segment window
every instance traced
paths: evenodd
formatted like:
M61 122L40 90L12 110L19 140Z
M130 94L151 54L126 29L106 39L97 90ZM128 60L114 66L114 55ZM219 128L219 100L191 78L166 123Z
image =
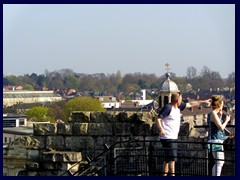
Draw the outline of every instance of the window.
M23 119L19 119L19 126L24 126L25 124L25 120Z
M16 127L16 120L14 119L10 119L8 120L4 120L3 123L3 127Z

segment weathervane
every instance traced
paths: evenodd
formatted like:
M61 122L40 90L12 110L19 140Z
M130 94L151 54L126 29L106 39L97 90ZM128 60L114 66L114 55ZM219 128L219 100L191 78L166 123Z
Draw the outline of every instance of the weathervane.
M169 67L171 66L167 63L165 64L165 68L168 74L169 71L171 69Z

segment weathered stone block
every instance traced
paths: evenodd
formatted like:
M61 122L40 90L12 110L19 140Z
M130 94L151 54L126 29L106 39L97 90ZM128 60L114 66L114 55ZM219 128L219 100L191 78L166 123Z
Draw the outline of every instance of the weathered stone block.
M50 150L65 150L65 144L63 136L48 136L46 139L46 148Z
M38 176L38 172L36 171L27 171L27 176Z
M20 170L17 175L18 176L27 176L27 170Z
M153 112L137 112L135 115L135 119L133 120L137 121L144 122L144 123L152 125L154 123L154 119L156 116L157 115Z
M142 122L150 124L153 124L154 120L155 116L156 118L156 113L152 112L120 112L115 116L116 122Z
M11 142L8 146L9 149L14 149L12 148L17 149L21 148L30 149L41 149L45 147L45 139L44 137L34 136L22 136L18 138L15 141Z
M203 124L202 118L201 120L197 119L194 121L194 125L198 126L202 126Z
M36 135L45 135L43 136L52 135L56 135L57 133L57 124L55 123L41 123L37 124L37 123L35 124L34 122L33 127L33 134Z
M206 135L207 131L205 128L194 128L192 129L191 130L189 134L189 137L200 138L201 137L205 137L207 134Z
M202 119L202 125L208 125L208 123L207 119L203 118L205 119Z
M95 136L93 137L95 144L94 142L94 147L95 149L104 150L108 149L109 147L115 144L116 146L116 142L122 141L126 141L130 139L129 138L117 136Z
M58 176L59 175L58 170L51 170L45 171L47 170L43 171L39 171L37 172L37 176Z
M8 153L8 149L7 148L3 148L3 155L7 155Z
M43 170L55 170L59 169L59 164L62 164L59 162L53 162L45 161L47 162L43 162L39 164L40 169ZM45 157L45 154L44 155Z
M154 123L151 128L151 135L155 136L159 136L160 131L159 130L156 124Z
M133 115L135 113L125 112L121 112L115 116L116 122L130 122L131 120L129 117Z
M74 136L79 135L87 135L88 133L88 129L89 123L74 123L73 128L73 135L76 135Z
M90 117L90 122L93 123L113 123L115 121L114 117L112 113L104 112L91 112Z
M44 161L57 162L66 162L73 163L78 162L82 160L82 156L81 152L65 151L54 151L50 152L43 152L43 159Z
M25 165L27 170L38 170L39 168L39 163L35 162L26 162L26 164Z
M24 148L12 148L14 149L9 149L8 152L7 156L10 157L14 157L23 158L27 159L27 155L26 154L27 150Z
M76 162L71 163L67 162L53 162L45 161L47 162L42 162L39 164L39 168L42 170L60 170L62 173L58 175L65 174L63 173L69 170L73 173L78 171L80 165L81 165L83 164L78 162L74 163Z
M67 150L76 151L80 151L84 149L93 149L94 147L94 141L92 137L86 136L88 137L84 136L75 136L73 137L66 137L65 141L66 149Z
M62 170L58 170L58 174L55 176L59 176L57 177L62 176L72 176L72 174L68 171Z
M105 143L106 144L111 141L112 137L113 136L96 136L98 137L93 137L95 143L94 144L94 148L100 150L101 149L102 150L106 149Z
M57 126L57 134L60 135L73 135L73 131L72 128L73 124L71 123L58 123Z
M40 151L38 150L28 150L27 148L26 153L27 158L31 159L32 160L39 160Z
M194 116L183 115L185 116L182 117L182 121L185 122L193 121L194 120Z
M179 132L179 136L189 136L190 132L194 127L194 123L192 122L188 122L184 123L181 123L180 129Z
M89 123L90 121L90 116L91 112L87 111L88 112L82 111L72 111L70 115L69 123L70 122L76 122L85 123Z
M139 135L146 136L151 134L151 126L148 124L142 123L144 124L136 124L132 125L132 132L130 132L134 135Z
M104 135L102 136L113 135L113 127L112 123L91 123L89 124L88 135L91 136L95 136L93 135L99 136Z
M120 147L140 147L145 145L144 141L143 143L144 137L142 136L131 136L130 139L130 141L128 141L122 142Z
M114 135L122 135L122 136L131 134L131 124L129 123L114 123L113 125L114 131Z
M77 171L79 169L80 163L69 163L63 162L58 165L60 170L66 171L70 169L74 170L72 171Z

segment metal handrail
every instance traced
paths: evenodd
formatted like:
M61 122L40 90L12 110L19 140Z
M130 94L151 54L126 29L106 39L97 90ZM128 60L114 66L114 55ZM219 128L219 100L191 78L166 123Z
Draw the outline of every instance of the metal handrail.
M117 144L122 143L127 143L132 142L130 143L139 142L137 143L141 142L145 144L144 145L147 143L159 142L160 141L152 140L130 140L126 141L118 141L109 146L106 151L103 152L91 161L88 166L84 171L80 173L79 170L77 173L76 171L76 175L78 173L79 176L83 175L88 172L91 167L92 166L98 163L96 162L99 161L100 157L102 157L106 154L111 153L111 152ZM195 144L202 144L202 146L209 144L214 144L214 143L202 142L198 142L180 141L176 141L176 143L180 143ZM96 174L102 170L102 169L107 167L107 166L112 163L110 161L103 166L98 168L98 170L94 172L93 173L92 175ZM229 160L225 159L224 161L231 161L233 160ZM184 148L178 148L179 150L182 149L184 150ZM180 157L183 158L187 158L191 159L188 157ZM236 146L232 144L231 146ZM195 157L195 159L199 159L197 158ZM113 159L114 161L117 159ZM220 143L215 143L217 144L219 144ZM201 159L203 158L198 158Z

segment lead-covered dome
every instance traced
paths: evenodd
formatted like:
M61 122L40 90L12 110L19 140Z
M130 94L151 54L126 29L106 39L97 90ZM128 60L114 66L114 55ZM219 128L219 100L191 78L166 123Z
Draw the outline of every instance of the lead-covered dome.
M160 90L163 91L179 91L178 88L178 87L174 81L170 80L170 73L166 73L166 75L167 79L161 84Z

